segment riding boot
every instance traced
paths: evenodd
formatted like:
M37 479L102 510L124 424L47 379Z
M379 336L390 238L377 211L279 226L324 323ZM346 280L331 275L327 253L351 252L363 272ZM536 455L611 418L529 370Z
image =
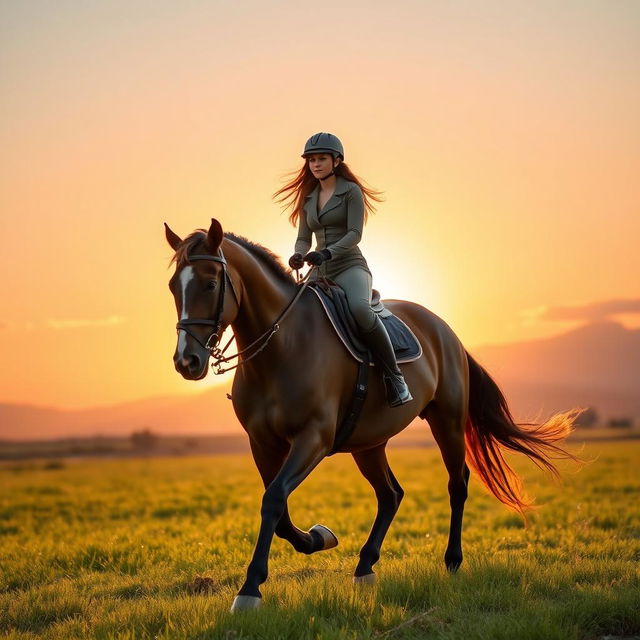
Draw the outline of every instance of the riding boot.
M388 403L392 407L403 405L413 399L409 389L397 364L393 347L386 329L380 319L376 316L374 327L367 333L362 332L362 337L365 342L382 368Z

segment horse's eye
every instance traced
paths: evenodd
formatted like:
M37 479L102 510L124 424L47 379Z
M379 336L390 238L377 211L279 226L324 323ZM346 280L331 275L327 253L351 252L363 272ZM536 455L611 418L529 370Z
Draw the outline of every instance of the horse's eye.
M209 290L213 290L216 288L217 284L218 283L214 280L210 280L207 284L207 289Z

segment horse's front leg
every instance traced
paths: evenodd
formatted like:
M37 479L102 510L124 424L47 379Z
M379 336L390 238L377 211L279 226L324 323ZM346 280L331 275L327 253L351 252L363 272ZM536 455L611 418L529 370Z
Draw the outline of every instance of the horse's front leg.
M260 604L261 595L259 587L268 577L268 556L276 526L285 512L287 499L292 492L308 475L328 453L331 444L324 442L318 427L311 427L295 437L283 465L264 493L261 510L261 525L252 559L248 567L246 580L234 601L232 610L255 608Z
M287 541L300 553L309 554L337 546L338 540L330 529L322 525L316 525L308 531L304 531L295 526L291 520L288 510L288 505L285 504L285 509L275 528L275 535ZM250 439L252 453L258 470L261 476L265 489L270 485L283 465L289 446L286 442L283 447L264 446Z

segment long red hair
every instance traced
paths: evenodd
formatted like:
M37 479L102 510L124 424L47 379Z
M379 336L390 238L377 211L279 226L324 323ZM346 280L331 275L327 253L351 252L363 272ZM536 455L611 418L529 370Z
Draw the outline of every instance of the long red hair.
M279 203L285 203L284 210L292 208L289 220L293 226L296 226L303 207L306 196L310 194L317 185L318 181L309 168L308 162L306 158L303 166L300 170L289 173L293 178L272 196ZM361 180L356 176L344 162L340 162L334 169L336 176L340 176L349 181L356 183L362 191L365 205L365 222L367 221L369 212L374 214L375 208L370 201L382 202L384 200L381 196L382 192L363 185Z

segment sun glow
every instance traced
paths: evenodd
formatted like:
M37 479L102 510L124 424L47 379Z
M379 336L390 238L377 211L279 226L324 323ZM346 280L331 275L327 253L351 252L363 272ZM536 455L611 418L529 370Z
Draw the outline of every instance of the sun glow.
M162 233L165 219L181 237L217 218L225 227L273 250L287 262L297 235L271 197L288 171L299 168L303 142L314 132L330 131L341 137L351 169L386 196L365 228L361 247L382 297L415 301L440 315L467 344L515 341L553 335L559 326L521 311L638 296L640 266L637 167L640 163L637 7L634 3L529 3L525 9L496 2L376 4L375 10L362 12L354 6L326 7L333 29L325 34L322 64L334 70L329 89L315 86L308 72L318 66L316 39L309 37L309 15L287 1L274 13L256 4L255 11L240 12L234 3L192 3L186 11L167 4L151 20L142 8L122 10L72 2L41 4L37 21L27 3L3 3L3 60L0 180L3 250L0 254L0 343L4 365L0 374L0 401L78 407L121 402L154 395L189 393L228 382L232 373L194 383L183 380L173 368L175 309L167 287L170 251ZM639 326L636 314L621 318L627 326Z

